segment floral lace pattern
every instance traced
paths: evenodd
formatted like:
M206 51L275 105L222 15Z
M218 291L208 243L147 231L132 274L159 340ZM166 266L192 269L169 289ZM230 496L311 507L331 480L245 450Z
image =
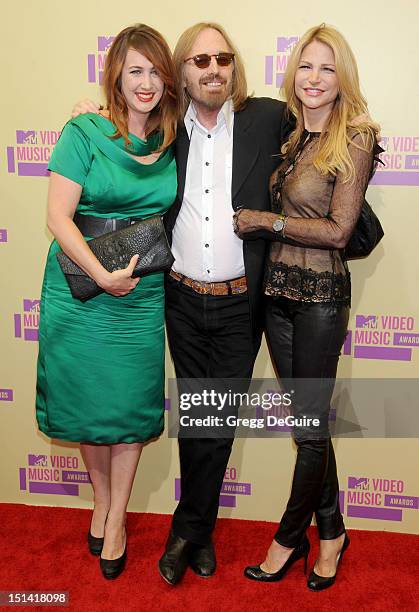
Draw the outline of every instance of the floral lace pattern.
M296 265L289 266L280 262L276 263L270 261L268 263L265 280L265 294L271 296L283 296L292 299L307 302L338 302L344 304L350 304L351 287L350 280L350 274L334 274L328 271L322 272L316 272L311 269L302 269Z

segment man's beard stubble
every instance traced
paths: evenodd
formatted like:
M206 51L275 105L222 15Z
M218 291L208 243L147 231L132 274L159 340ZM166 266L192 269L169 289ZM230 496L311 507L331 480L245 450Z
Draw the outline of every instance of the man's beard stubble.
M187 81L186 86L187 90L192 99L204 106L209 110L216 110L220 109L231 95L232 85L231 81L228 88L223 91L217 92L210 92L206 89L202 88L202 85L216 80L221 82L225 86L228 82L217 73L213 73L201 78L199 82L199 97L195 96L191 96Z

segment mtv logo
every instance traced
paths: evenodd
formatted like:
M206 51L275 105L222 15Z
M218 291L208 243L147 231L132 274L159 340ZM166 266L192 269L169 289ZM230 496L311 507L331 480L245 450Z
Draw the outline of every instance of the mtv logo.
M41 466L46 467L48 464L47 456L45 455L39 455L29 454L28 457L28 465L31 466Z
M16 143L19 144L36 144L37 142L36 131L34 130L22 131L24 130L17 130L16 133Z
M278 37L277 40L277 52L282 53L284 53L291 50L296 43L297 43L299 39L296 35L291 37Z
M353 489L369 490L369 478L365 477L358 478L354 477L348 477L348 488Z
M377 329L378 325L378 317L375 315L366 315L368 316L361 315L357 315L356 318L356 328L360 328Z
M109 48L114 40L115 36L111 36L107 37L103 36L98 36L98 52L106 52Z
M40 310L40 300L34 300L24 299L23 304L23 308L24 312L39 312Z

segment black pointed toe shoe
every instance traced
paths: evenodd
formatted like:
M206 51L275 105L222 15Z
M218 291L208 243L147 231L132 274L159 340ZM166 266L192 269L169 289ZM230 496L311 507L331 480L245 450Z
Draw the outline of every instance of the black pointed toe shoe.
M206 578L211 576L215 573L216 567L216 559L214 547L212 542L204 546L201 546L193 544L191 546L188 558L189 565L191 568L198 576Z
M100 538L95 537L92 535L90 529L87 536L87 538L88 546L89 550L92 555L99 556L101 553L103 546L104 541L104 537Z
M127 554L127 550L125 545L124 553L118 558L110 560L100 557L100 566L102 573L105 578L109 580L116 579L123 571L125 567Z
M310 574L307 583L308 588L313 591L320 591L330 587L335 583L336 578L338 569L343 557L345 551L349 545L350 541L348 536L345 532L345 537L343 545L341 550L337 557L336 568L336 572L334 576L330 577L322 577L315 573L314 567Z
M302 541L293 551L285 563L277 572L269 573L261 569L260 565L254 566L249 566L244 569L244 576L252 580L263 582L277 582L283 579L290 567L299 559L304 558L304 574L307 570L307 562L310 549L310 544L306 535Z
M177 584L182 578L188 566L188 559L191 546L190 542L179 536L177 536L171 531L168 538L165 551L158 563L159 573L166 582L173 586Z

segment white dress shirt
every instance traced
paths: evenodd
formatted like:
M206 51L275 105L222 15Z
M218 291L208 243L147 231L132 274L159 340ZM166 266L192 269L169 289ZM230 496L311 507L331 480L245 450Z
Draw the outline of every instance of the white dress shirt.
M173 230L172 249L175 260L173 270L195 280L215 283L244 276L243 241L234 234L232 223L233 212L231 194L234 113L231 100L227 100L218 114L216 126L209 131L199 123L193 103L190 104L184 119L185 125L190 141L182 205Z

